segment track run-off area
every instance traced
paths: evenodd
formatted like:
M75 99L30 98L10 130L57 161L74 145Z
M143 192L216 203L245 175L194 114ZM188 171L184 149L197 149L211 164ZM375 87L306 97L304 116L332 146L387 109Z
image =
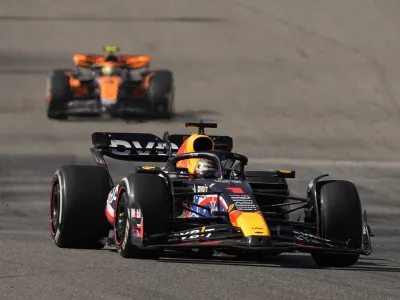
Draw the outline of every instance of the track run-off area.
M306 0L248 0L94 1L70 1L64 2L20 0L0 3L0 229L0 299L231 299L400 299L400 144L399 140L400 116L400 39L400 3L395 0L346 0L328 1ZM171 133L190 133L183 122L201 119L218 121L218 129L210 129L209 133L229 135L234 138L234 150L249 157L249 169L258 170L293 168L297 171L297 178L288 180L293 193L304 197L309 179L327 172L332 178L352 180L358 188L373 234L373 254L347 269L317 269L309 255L298 254L282 255L263 262L242 261L229 257L218 256L211 260L192 259L170 255L155 261L122 259L111 247L96 251L58 249L51 240L49 230L49 192L52 174L62 164L95 164L89 152L91 133L96 131L149 132L160 136L166 129ZM154 68L170 68L175 75L177 116L169 121L135 121L80 119L60 122L47 120L45 112L45 81L52 69L72 66L72 53L101 52L104 45L118 45L124 53L152 54ZM121 162L109 162L112 174L118 179L134 168L134 164Z

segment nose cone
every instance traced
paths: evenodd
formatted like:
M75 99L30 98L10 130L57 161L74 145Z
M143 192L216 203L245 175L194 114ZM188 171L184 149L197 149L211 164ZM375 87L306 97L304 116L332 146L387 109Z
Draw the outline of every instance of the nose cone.
M117 101L118 93L121 80L122 79L118 76L112 76L108 77L100 77L99 76L98 81L100 92L100 99L102 104L115 104Z
M251 245L255 245L259 244L261 245L270 243L270 238L271 236L269 228L261 212L245 212L236 210L229 213L230 220L232 225L241 229L244 236Z

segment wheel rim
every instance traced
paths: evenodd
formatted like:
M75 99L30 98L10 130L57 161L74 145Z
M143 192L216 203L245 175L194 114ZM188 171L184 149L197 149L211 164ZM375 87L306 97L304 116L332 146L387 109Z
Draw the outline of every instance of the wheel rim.
M121 244L125 236L125 231L127 220L127 219L126 198L124 194L120 196L120 200L117 207L116 217L115 224L115 230L116 232L115 237L117 244Z
M56 183L53 190L53 193L51 205L51 217L50 215L51 221L51 229L53 234L55 233L58 228L59 224L60 204L60 194L59 187L58 183Z

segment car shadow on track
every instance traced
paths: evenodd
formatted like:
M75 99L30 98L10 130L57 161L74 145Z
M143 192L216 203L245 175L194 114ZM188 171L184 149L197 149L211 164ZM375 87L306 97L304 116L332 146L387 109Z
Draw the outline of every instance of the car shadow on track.
M120 123L122 122L128 124L139 124L152 122L156 121L160 121L164 123L170 123L178 121L185 121L204 118L208 118L212 116L219 116L221 113L211 110L187 110L183 111L180 111L174 114L171 119L154 117L149 117L138 115L125 116L120 118L114 118L107 116L98 116L89 114L85 115L70 117L65 120L57 120L60 122L99 122Z
M385 261L384 259L382 263L368 262L369 258L364 260L359 260L355 265L345 268L336 268L334 269L341 270L353 271L370 272L381 272L396 273L400 273L400 267L396 266L392 266L387 262L383 262Z
M216 255L206 258L200 258L184 252L165 251L163 255L158 259L155 260L160 263L187 264L237 266L258 267L298 269L320 269L314 262L311 255L298 253L288 254L281 254L277 256L266 256L261 259L240 259L234 256L222 255ZM345 268L323 268L327 269L349 271L374 272L400 273L400 266L391 264L386 259L373 257L369 257L365 258L361 257L355 265ZM115 248L105 248L104 250L118 254Z
M205 259L199 258L195 258L188 256L179 254L171 253L160 258L156 261L163 263L199 264L207 265L246 266L275 268L274 267L294 269L318 269L310 255L294 254L282 254L278 256L266 257L262 259L254 260L247 260L239 259L233 256L215 256ZM400 273L400 267L396 266L391 266L383 259L377 259L361 258L355 265L345 268L331 268L329 269L348 271L377 272L381 272Z

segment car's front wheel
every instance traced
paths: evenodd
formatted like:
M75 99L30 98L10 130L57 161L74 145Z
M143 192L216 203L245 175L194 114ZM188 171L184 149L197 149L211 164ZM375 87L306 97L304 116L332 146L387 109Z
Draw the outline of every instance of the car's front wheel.
M146 174L130 174L120 183L117 198L115 213L114 238L116 247L121 256L127 258L157 258L161 253L163 249L146 250L144 243L148 236L167 233L170 232L170 223L172 199L169 188L163 178L154 175Z
M321 237L330 240L338 240L347 242L350 249L357 250L361 249L363 237L363 216L360 198L357 190L352 182L340 180L335 181L324 181L317 183L317 189L319 196L320 232ZM319 251L311 254L316 264L321 267L347 267L356 263L359 258L360 254L341 254L322 252Z

